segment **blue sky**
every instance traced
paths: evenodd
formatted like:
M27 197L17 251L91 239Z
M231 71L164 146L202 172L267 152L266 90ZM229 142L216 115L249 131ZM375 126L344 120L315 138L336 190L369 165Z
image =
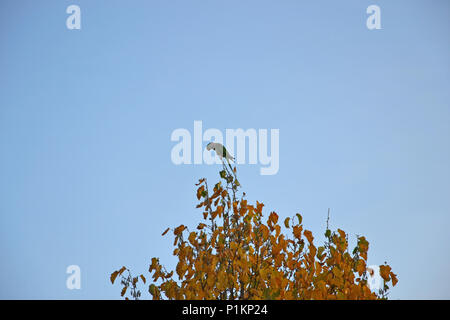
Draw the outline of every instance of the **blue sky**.
M449 95L450 3L446 1L253 1L111 1L44 1L2 0L0 6L0 280L0 298L49 299L118 299L120 288L109 283L109 274L125 264L137 273L146 273L151 257L157 256L169 267L174 267L170 237L160 237L165 228L182 224L196 226L202 213L195 209L195 182L202 176L216 182L218 166L172 164L170 133L180 127L193 132L194 120L202 120L204 128L280 129L280 170L275 176L261 176L258 165L240 165L238 174L250 201L264 201L266 214L275 209L282 218L301 212L305 226L320 240L325 228L327 208L331 208L331 228L342 228L352 236L365 235L370 243L369 264L389 263L400 280L389 296L394 299L450 299L450 266L450 116ZM66 29L66 8L73 3L81 7L81 30ZM81 267L81 290L66 289L66 267L73 264ZM372 4L380 5L382 30L368 30L366 8Z

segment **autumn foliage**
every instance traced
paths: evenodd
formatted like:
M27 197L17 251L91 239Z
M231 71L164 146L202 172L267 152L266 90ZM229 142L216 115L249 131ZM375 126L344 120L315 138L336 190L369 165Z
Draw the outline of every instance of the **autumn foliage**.
M358 235L356 246L350 253L348 235L342 230L332 231L327 228L325 234L326 242L320 246L315 246L313 233L303 227L301 214L284 219L282 224L286 233L283 233L278 214L272 211L265 219L262 203L250 204L245 199L245 192L239 199L237 194L240 185L236 177L236 170L230 170L225 165L220 174L222 179L211 190L205 178L198 181L197 188L198 207L202 212L202 220L193 231L184 225L163 231L163 236L173 231L174 241L173 255L179 260L174 271L167 271L158 258L152 258L149 268L151 280L148 290L153 299L332 299L376 299L385 298L390 285L396 286L397 278L388 265L380 266L380 273L384 281L384 288L377 293L371 292L367 285L366 267L369 244L365 237ZM127 268L123 267L110 275L112 284L120 275L122 287L121 295L128 299L127 294L137 300L141 294L137 286L138 282L145 285L147 280L144 275L133 277Z

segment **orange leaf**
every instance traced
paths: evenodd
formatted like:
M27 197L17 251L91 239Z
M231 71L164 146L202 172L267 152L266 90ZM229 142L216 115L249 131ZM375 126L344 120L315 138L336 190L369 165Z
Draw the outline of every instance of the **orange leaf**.
M302 227L298 225L294 225L296 226L293 226L293 233L296 238L300 240L302 231Z
M181 232L186 228L184 225L180 225L179 227L175 228L174 233L174 235L178 235L182 233Z
M269 217L269 221L270 219L273 223L277 223L278 219L278 215L274 212L271 212Z
M205 180L205 178L199 179L199 182L196 184L195 185L197 186L204 182Z
M363 274L366 268L366 265L364 261L362 260L358 260L357 267L356 265L356 270L360 276Z
M111 282L113 285L116 278L119 273L120 272L116 271L112 273L110 277Z
M126 267L124 266L118 271L119 275L121 275L126 269Z
M202 186L198 188L197 193L197 198L199 201L202 196L203 192L205 189L205 188L202 184Z
M258 203L260 202L256 201L257 205L256 210L256 212L261 214L262 213L262 209L264 205L263 203Z
M389 281L390 277L391 267L387 265L380 265L380 275L385 281Z
M193 245L196 245L197 244L195 240L196 240L197 233L195 232L191 232L188 238L189 242Z
M304 234L307 239L309 243L312 243L314 238L311 231L307 230L306 231L305 229Z
M392 281L393 286L395 286L397 284L398 280L396 275L395 274L391 272L390 274Z
M216 212L217 210L217 214L219 215L220 218L223 212L224 208L223 206L222 206L218 206Z
M202 230L205 226L206 228L206 224L202 223L200 223L197 227L197 229Z
M171 228L167 228L162 234L163 237L170 229Z

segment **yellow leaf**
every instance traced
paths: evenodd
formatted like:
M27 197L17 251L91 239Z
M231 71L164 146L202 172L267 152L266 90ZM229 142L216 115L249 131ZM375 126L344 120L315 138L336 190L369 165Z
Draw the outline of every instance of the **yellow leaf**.
M268 228L263 224L260 227L260 231L261 229L263 239L266 240L268 238L269 232Z
M141 278L145 285L146 281L146 278L142 275L140 275Z
M293 229L293 233L296 238L300 240L301 236L302 228L301 226L294 226Z
M184 261L180 261L180 263L179 261L176 267L176 271L180 279L184 276L186 269Z
M366 265L364 261L362 260L358 260L357 267L356 265L356 270L360 276L363 274L366 268Z
M163 237L170 229L171 228L167 228L162 234Z
M196 240L197 233L195 232L191 232L188 238L189 242L193 245L195 246L197 244L195 240Z

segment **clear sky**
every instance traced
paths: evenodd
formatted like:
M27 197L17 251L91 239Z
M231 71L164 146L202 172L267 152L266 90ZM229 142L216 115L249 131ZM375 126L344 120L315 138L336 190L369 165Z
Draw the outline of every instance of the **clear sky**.
M0 298L119 299L120 287L110 285L109 274L123 265L146 275L151 257L160 257L162 263L173 268L172 239L160 235L169 226L198 224L202 215L195 207L195 182L203 176L216 183L218 167L214 165L174 165L171 160L171 133L179 127L193 132L194 120L202 120L204 129L280 129L280 166L277 175L265 176L259 174L260 165L239 165L239 178L250 200L264 201L266 214L275 209L282 218L302 212L304 224L320 240L325 229L327 208L331 208L331 228L342 228L353 237L364 234L370 242L369 264L389 263L400 280L389 296L394 299L423 298L450 299L450 69L450 1L352 0L345 1L233 0L224 1L188 0L129 1L97 0L1 0L0 11ZM75 264L81 267L81 290L66 289L66 267ZM81 30L66 29L67 7L73 3L81 7ZM372 4L381 6L381 30L368 30L366 8Z

